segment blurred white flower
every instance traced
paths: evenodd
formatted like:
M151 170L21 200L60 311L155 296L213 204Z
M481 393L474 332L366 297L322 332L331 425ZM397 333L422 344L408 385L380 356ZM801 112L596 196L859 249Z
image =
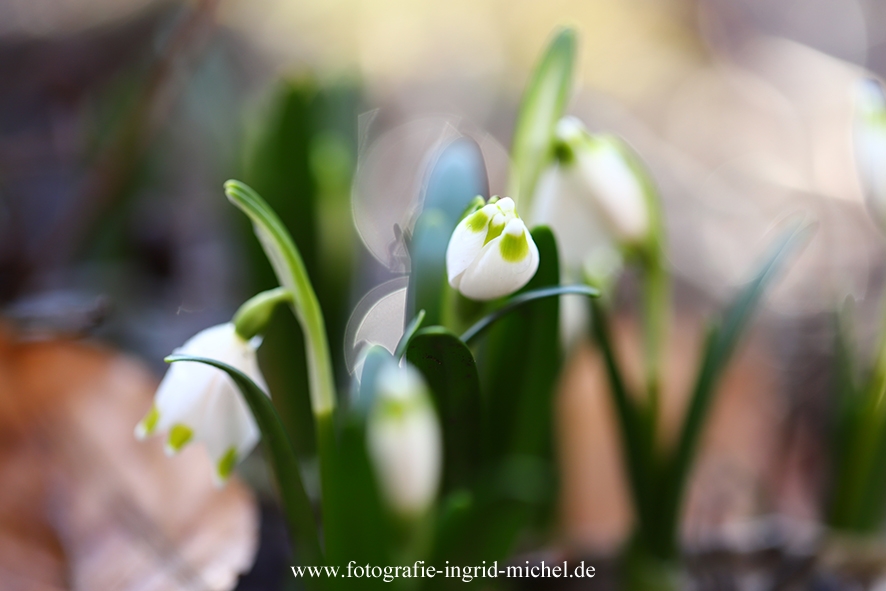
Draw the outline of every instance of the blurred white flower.
M621 248L641 245L649 239L653 227L647 191L641 172L635 168L635 160L624 143L614 136L590 134L579 120L567 116L558 123L556 131L556 147L557 161L549 168L539 185L533 216L534 222L551 224L558 236L563 233L566 241L565 251L569 250L569 243L577 240L570 238L584 234L584 241L599 245L608 242ZM565 232L561 232L559 226L566 226Z
M886 96L882 85L877 79L861 79L856 88L854 126L854 138L855 158L861 183L869 211L877 225L886 231Z
M417 370L408 364L401 368L392 362L380 370L377 380L377 395L367 423L367 440L368 450L384 497L395 512L406 517L415 517L428 509L436 496L442 469L442 434L432 402L423 378Z
M466 297L477 300L490 300L513 293L528 283L537 270L539 262L538 250L527 228L516 212L513 200L505 198L487 204L464 218L458 225L451 236L446 253L446 264L449 284Z
M152 408L136 427L135 434L139 440L156 433L166 433L165 449L168 455L173 455L193 441L203 441L214 463L214 481L218 484L224 483L233 471L234 466L252 450L260 438L260 433L248 406L231 378L221 370L198 362L177 362L172 364L158 388ZM256 339L248 341L238 335L232 322L203 330L190 339L174 353L204 357L223 362L243 372L267 393L267 388L258 366L256 356Z

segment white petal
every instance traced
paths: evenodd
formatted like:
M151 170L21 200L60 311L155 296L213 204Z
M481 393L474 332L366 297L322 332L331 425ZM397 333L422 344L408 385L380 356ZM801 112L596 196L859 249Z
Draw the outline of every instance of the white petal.
M439 425L429 405L399 417L386 418L379 424L374 425L368 432L368 447L379 475L379 480L384 496L392 506L400 512L408 514L421 513L431 504L438 488L441 469L442 445Z
M589 198L587 186L578 170L575 166L556 164L547 170L539 181L537 194L533 202L532 220L534 224L544 224L552 229L557 239L558 251L565 276L573 280L581 280L581 268L588 254L599 248L610 248L614 239L601 223L600 216Z
M229 473L234 461L245 456L257 442L259 433L248 407L232 379L222 370L197 362L182 361L172 364L158 388L153 409L149 415L155 423L151 431L166 433L166 451L171 455L193 441L205 441L216 464L233 450L233 459L223 472ZM228 323L208 328L193 337L175 352L222 361L246 374L267 394L267 388L258 366L256 355L256 342L246 342L236 334L233 324ZM136 436L146 436L146 419L136 429Z
M454 230L447 247L446 262L448 281L454 288L458 288L459 277L479 253L483 246L486 238L489 225L492 219L499 210L495 205L487 205L460 221Z
M429 507L436 495L442 469L442 434L424 381L416 369L408 364L401 368L392 363L382 369L377 381L378 397L367 427L367 444L383 495L391 506L398 512L409 515L421 513Z
M880 83L871 79L865 79L859 82L856 91L854 138L855 157L859 175L867 204L872 216L881 228L886 228L886 96Z
M650 224L649 214L643 185L612 140L607 138L596 138L591 149L576 151L577 165L581 172L600 214L618 240L625 243L638 242L646 237Z
M229 381L219 381L211 397L211 401L207 409L197 436L200 440L204 441L215 468L213 474L217 484L223 483L230 474L234 465L250 453L259 440L260 434L258 427L241 393Z
M458 290L467 297L478 300L490 300L513 293L528 283L537 270L539 262L538 249L522 221L518 219L510 221L502 234L485 245L480 254L463 273ZM502 243L509 235L515 237L524 236L528 246L528 253L519 261L507 261L502 254Z

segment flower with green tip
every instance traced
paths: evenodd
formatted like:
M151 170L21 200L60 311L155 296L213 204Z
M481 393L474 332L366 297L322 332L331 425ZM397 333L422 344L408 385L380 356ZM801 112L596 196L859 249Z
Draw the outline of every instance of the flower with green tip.
M227 480L236 464L252 450L260 438L260 433L250 410L231 378L221 370L201 363L181 362L171 366L158 387L152 408L136 427L135 434L138 439L161 433L166 435L165 448L168 455L175 455L191 442L203 441L214 463L213 479L219 486ZM189 340L174 353L208 358L226 363L244 373L267 393L267 388L256 359L257 339L247 340L238 335L233 323L227 323L203 330Z
M886 231L886 93L881 82L871 77L858 81L855 96L854 135L855 160L867 206L872 217L880 229Z
M406 518L419 516L429 508L436 497L442 470L442 433L428 389L422 376L415 368L407 364L401 367L392 362L380 370L377 379L376 396L367 421L367 448L376 473L383 497L394 512Z
M530 233L517 214L513 200L509 198L497 200L493 198L485 205L462 219L451 236L446 253L446 264L449 284L466 297L477 300L490 300L513 293L528 283L538 269L539 253Z

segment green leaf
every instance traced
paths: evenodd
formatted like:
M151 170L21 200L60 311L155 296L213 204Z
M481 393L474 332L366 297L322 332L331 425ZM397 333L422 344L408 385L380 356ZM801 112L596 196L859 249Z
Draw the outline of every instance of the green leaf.
M539 178L544 167L550 162L553 155L553 141L556 124L564 113L571 93L576 47L576 33L569 28L561 30L555 35L535 69L523 97L515 128L511 153L512 163L508 186L511 195L523 211L528 211Z
M522 303L494 324L488 331L480 348L483 390L489 401L487 433L489 449L497 459L513 454L535 455L553 462L552 447L553 393L561 362L559 334L559 298L549 297ZM535 276L518 294L517 299L538 289L558 286L560 274L555 240L552 232L547 227L536 227L531 234L539 250L540 264Z
M401 359L405 354L409 343L421 326L425 318L426 314L424 310L420 310L405 329L403 335L398 343L394 353L394 358Z
M707 341L699 371L676 449L666 474L659 512L661 523L658 528L656 546L661 558L669 558L676 555L677 530L685 485L697 452L698 443L720 380L740 339L744 334L763 295L786 261L811 234L812 226L796 223L777 240L754 278L737 296L724 315L720 326L712 331Z
M600 290L586 285L557 285L559 286L542 288L520 293L509 299L500 307L483 317L464 332L461 336L461 340L469 344L475 339L482 335L497 320L505 316L512 311L530 302L543 298L574 294L592 297L600 297Z
M312 407L315 415L331 412L335 405L335 387L322 311L300 255L288 231L277 216L267 205L256 192L246 185L234 180L229 180L224 185L227 198L248 216L254 224L255 231L282 286L289 290L294 296L294 312L304 331L307 348L309 378Z
M268 459L275 475L292 539L297 542L303 557L303 562L308 565L321 564L324 559L320 544L312 507L304 488L298 463L282 423L269 397L248 377L238 370L224 363L207 358L183 355L172 355L166 358L166 362L198 362L215 367L226 372L238 387L250 409L262 434L264 447L268 453Z
M422 212L413 229L410 247L411 270L407 300L407 317L413 317L417 310L425 310L427 324L440 324L444 293L449 289L446 277L445 256L450 238L464 211L477 195L488 196L488 183L482 152L474 140L464 137L451 143L441 151L430 172L424 196Z
M639 529L645 530L655 510L651 506L650 496L653 490L652 480L654 468L650 447L651 443L648 422L644 420L642 411L635 402L636 398L630 391L625 380L614 349L609 316L603 304L597 300L592 300L592 313L591 324L593 337L599 348L603 358L621 437L623 459L628 477Z
M380 369L386 364L396 363L390 353L381 346L372 346L366 354L358 393L345 414L340 429L334 470L331 477L330 495L335 497L333 504L338 509L332 520L324 525L327 544L327 559L330 564L344 566L353 559L360 564L389 564L393 558L390 554L392 533L391 523L385 510L366 445L366 421L376 398L377 378ZM335 582L343 589L351 588L343 582Z
M406 351L406 359L422 373L431 390L443 431L445 467L443 477L443 491L450 491L469 485L476 479L484 459L484 451L477 446L482 440L482 425L483 409L477 367L472 353L462 341L442 327L430 327L417 332L409 342Z
M322 284L326 274L321 272L318 225L321 207L319 189L311 165L312 145L317 134L319 107L324 104L315 81L306 76L297 80L282 81L273 92L272 103L252 134L254 141L246 143L244 181L261 195L289 230L303 259L305 268L325 309L329 303L323 296L331 291ZM304 335L297 319L288 314L275 313L263 336L263 342L258 354L265 378L272 391L283 394L275 396L273 401L279 412L298 455L307 457L316 453L315 428L310 399L305 396L292 396L291 392L308 392L309 384ZM245 293L254 293L277 287L280 283L260 244L254 238L251 223L239 224L246 275L241 281Z

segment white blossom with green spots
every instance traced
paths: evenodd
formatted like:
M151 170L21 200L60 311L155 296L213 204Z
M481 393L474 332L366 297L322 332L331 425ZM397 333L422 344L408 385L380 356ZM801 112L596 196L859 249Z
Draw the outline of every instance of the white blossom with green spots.
M458 225L451 236L446 253L446 264L449 284L466 297L477 300L490 300L511 294L527 284L537 270L539 262L538 250L526 226L517 214L513 200L509 198L498 199L492 198L487 204L465 217Z
M140 440L155 434L164 434L166 454L174 455L192 442L203 441L214 464L213 479L219 486L227 480L236 464L252 450L260 438L260 433L249 408L231 378L221 370L201 363L181 362L170 367L157 390L152 408L136 427L135 434ZM202 330L174 353L208 358L226 363L244 373L267 393L267 387L259 369L256 357L257 339L247 340L238 335L232 322Z

